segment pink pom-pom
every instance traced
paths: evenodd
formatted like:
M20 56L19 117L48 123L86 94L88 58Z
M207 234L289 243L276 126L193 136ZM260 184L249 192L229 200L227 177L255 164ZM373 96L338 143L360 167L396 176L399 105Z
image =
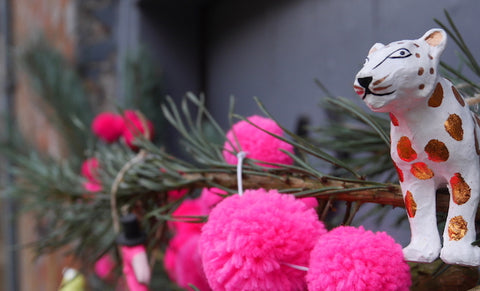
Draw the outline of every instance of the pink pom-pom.
M341 226L320 237L311 253L309 269L306 277L309 291L334 291L338 290L361 291L379 290L386 291L408 291L411 281L409 267L404 259L401 246L395 242L393 238L383 232L374 233L370 231L365 231L362 227L358 228L345 226Z
M116 142L122 134L124 130L125 125L122 116L114 113L108 112L104 112L97 115L94 119L92 123L92 129L93 133L101 139L108 143Z
M313 208L316 208L318 205L318 200L313 197L306 197L304 198L300 198L298 199L307 205L307 207Z
M115 263L111 256L112 255L107 254L105 255L104 255L99 259L95 262L94 269L95 273L99 278L103 279L107 279L112 272L115 266Z
M211 211L211 209L217 205L223 198L224 200L224 195L225 195L229 194L225 191L217 188L203 188L201 194L197 199L202 209L202 213L207 216Z
M213 290L256 290L294 290L306 290L305 273L288 265L307 266L310 252L319 236L326 232L324 225L319 220L314 210L292 196L287 194L279 194L276 190L267 191L263 189L256 190L246 190L243 196L235 195L225 198L211 211L208 222L203 226L200 241L200 251L205 273L209 283Z
M192 284L200 290L204 291L211 290L204 273L198 247L198 244L200 233L191 233L185 234L181 233L174 237L170 242L165 253L164 266L170 278L179 286L188 290L193 290L188 284Z
M146 132L145 126L140 118L135 111L131 110L126 110L124 113L125 131L124 129L123 136L124 140L128 146L132 149L138 148L133 144L133 142L137 136L142 135ZM148 130L150 140L154 134L154 130L152 122L148 120L144 120Z
M97 158L93 157L84 161L81 167L81 174L88 180L83 183L83 185L84 189L89 192L98 192L102 190L102 185L100 181L98 176L99 162Z
M103 188L102 185L96 182L87 181L83 183L83 185L84 189L89 192L98 192L102 191Z
M86 160L82 163L81 170L81 174L88 180L92 182L96 182L99 183L98 178L98 174L99 162L97 158L93 157Z
M293 153L293 146L263 131L247 122L242 120L233 125L232 129L226 135L227 140L224 145L223 155L226 162L230 164L237 164L237 158L234 153L241 150L247 152L247 158L258 160L271 163L288 164L293 164L293 159L284 152L280 151L280 149ZM255 115L247 118L250 122L267 131L275 134L279 136L283 136L283 130L273 120ZM269 168L274 166L258 163ZM237 139L240 146L238 149Z
M169 228L175 233L200 233L203 223L191 222L187 222L192 219L188 216L199 216L204 215L203 208L197 199L192 200L188 199L188 200L183 201L181 205L172 213L172 216L178 220L169 221L168 224Z
M167 194L169 199L173 200L177 200L181 198L187 194L189 190L181 188L182 189L177 189L168 191Z

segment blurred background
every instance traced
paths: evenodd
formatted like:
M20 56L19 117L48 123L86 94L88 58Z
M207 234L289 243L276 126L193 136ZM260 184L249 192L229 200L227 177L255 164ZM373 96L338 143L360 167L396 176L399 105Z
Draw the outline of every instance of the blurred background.
M478 35L480 4L479 0L294 0L260 0L256 1L200 0L0 0L0 138L4 141L9 140L14 120L27 142L42 152L61 157L62 148L48 120L48 111L38 106L32 84L19 64L18 57L33 41L41 39L60 52L79 73L88 91L88 100L100 110L114 110L116 101L132 97L124 85L127 72L123 64L128 57L141 51L148 55L148 60L158 73L161 90L157 98L168 95L179 101L187 91L206 94L208 106L216 119L226 126L230 95L236 96L236 112L246 116L260 113L252 97L257 95L266 107L285 127L294 131L301 116L307 116L313 127L327 122L327 115L318 104L325 95L314 80L321 82L332 94L358 100L352 89L353 78L362 65L369 48L376 42L388 43L395 40L420 38L428 29L436 27L433 18L444 19L443 9L448 11L461 31L470 48L480 48ZM34 222L27 216L19 220L13 219L18 205L6 198L1 202L0 263L0 290L57 290L66 258L62 252L34 259L31 253L19 246L35 240ZM388 231L403 246L409 241L409 231L406 223L400 228L391 229L388 220L379 225L367 220L364 224L371 228ZM452 41L441 59L453 66L460 64ZM9 164L4 158L0 163L0 185L13 182L6 173ZM175 135L165 127L164 142L168 148L176 145Z

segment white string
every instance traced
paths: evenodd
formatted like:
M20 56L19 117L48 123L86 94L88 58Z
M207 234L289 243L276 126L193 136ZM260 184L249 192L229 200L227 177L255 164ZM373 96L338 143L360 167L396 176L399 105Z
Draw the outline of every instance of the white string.
M238 191L238 195L241 196L243 195L243 188L242 175L242 171L243 161L247 154L247 152L241 151L237 153L237 179Z
M283 262L279 262L282 264L295 269L303 271L309 271L309 268L304 266L296 265L288 263Z

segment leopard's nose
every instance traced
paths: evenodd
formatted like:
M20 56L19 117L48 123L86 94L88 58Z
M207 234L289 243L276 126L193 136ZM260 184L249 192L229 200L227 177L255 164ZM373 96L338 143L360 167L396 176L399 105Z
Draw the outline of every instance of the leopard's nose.
M372 82L373 78L371 77L363 77L361 78L357 78L358 83L364 88L368 88L369 84Z

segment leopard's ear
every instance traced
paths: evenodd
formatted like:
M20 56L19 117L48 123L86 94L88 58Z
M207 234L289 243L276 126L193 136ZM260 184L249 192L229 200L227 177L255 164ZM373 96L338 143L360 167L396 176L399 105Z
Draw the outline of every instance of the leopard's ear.
M420 38L420 39L424 41L429 47L430 49L430 53L434 58L438 59L444 50L447 42L447 36L446 32L442 29L432 29L428 31Z
M368 53L368 55L369 55L381 48L385 47L383 46L386 46L381 43L375 43L370 49Z

